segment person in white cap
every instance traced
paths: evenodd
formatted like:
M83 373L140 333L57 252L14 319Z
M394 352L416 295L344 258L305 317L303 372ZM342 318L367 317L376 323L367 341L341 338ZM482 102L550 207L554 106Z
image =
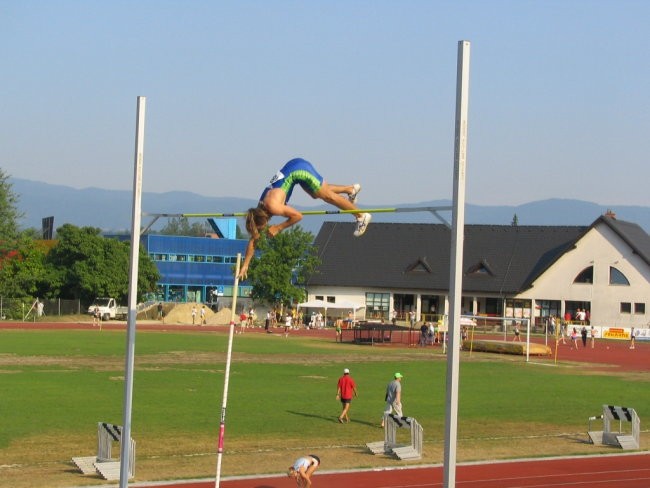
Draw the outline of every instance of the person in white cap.
M352 398L358 396L358 393L356 389L356 384L350 374L349 368L345 368L343 372L343 376L340 377L337 384L337 390L336 399L340 400L342 407L342 412L338 418L339 424L344 422L349 423L350 420L348 415L351 404Z

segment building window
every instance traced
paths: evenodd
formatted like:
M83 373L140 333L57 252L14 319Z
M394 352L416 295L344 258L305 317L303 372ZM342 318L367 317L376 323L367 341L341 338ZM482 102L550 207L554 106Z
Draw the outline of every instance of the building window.
M499 316L503 315L503 299L498 298L486 297L485 313L489 316Z
M537 300L536 303L540 310L540 317L547 317L552 315L556 316L560 316L561 308L561 302L558 300Z
M206 257L206 262L211 263L223 263L223 256L217 256L209 255L207 256Z
M589 284L593 283L593 266L591 266L584 269L578 274L574 280L574 283L582 283Z
M532 305L532 301L528 299L506 299L505 317L524 318L530 318L530 310Z
M631 303L629 302L621 302L620 305L620 313L625 314L630 314L631 312Z
M621 285L628 286L630 285L629 281L626 277L621 271L614 267L610 266L610 270L609 285Z
M372 319L387 319L390 300L390 293L366 293L366 317Z
M634 312L635 314L644 315L645 313L645 303L635 303L634 306Z

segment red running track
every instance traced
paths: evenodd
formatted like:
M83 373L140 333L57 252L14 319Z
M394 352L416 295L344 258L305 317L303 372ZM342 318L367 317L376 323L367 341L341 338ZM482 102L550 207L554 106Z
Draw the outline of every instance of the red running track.
M455 486L459 488L608 488L650 488L650 454L617 455L527 460L493 463L467 464L457 466ZM443 472L441 466L432 467L388 469L337 473L316 473L311 480L314 488L438 488L443 486ZM221 480L220 488L295 488L295 481L286 477L274 477L254 478L250 477L233 480ZM173 484L137 484L142 488L213 488L216 480L181 482Z

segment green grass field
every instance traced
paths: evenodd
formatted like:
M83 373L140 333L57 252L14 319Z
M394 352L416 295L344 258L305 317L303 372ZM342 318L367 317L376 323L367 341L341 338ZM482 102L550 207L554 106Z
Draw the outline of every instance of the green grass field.
M425 456L420 463L441 463L444 438L446 356L438 349L372 347L335 343L331 340L256 334L235 335L227 410L223 475L282 471L295 456L308 450L322 453L328 469L404 465L399 461L369 454L364 443L383 440L383 431L379 428L385 386L396 370L402 372L404 414L418 419L425 431ZM125 331L97 330L40 331L4 330L0 332L0 407L2 422L0 433L0 487L32 486L29 475L48 481L47 486L77 486L103 482L74 471L70 457L95 455L97 421L122 424L126 339ZM590 374L589 368L568 364L556 366L527 364L519 357L462 353L459 395L459 461L601 452L606 448L586 444L587 417L599 414L603 403L634 406L642 420L650 415L650 393L645 376ZM137 480L209 477L214 475L228 335L213 333L142 332L137 334L131 434L137 443ZM340 405L335 399L336 383L344 367L350 368L361 395L352 402L350 425L337 424Z

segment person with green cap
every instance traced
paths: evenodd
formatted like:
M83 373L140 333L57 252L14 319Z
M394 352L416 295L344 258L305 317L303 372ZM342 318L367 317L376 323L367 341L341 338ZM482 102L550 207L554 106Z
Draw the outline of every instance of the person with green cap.
M403 417L401 399L401 380L403 377L402 373L396 372L392 381L388 383L386 390L385 397L386 402L381 424L382 428L384 427L384 422L385 416L394 412L397 416Z

